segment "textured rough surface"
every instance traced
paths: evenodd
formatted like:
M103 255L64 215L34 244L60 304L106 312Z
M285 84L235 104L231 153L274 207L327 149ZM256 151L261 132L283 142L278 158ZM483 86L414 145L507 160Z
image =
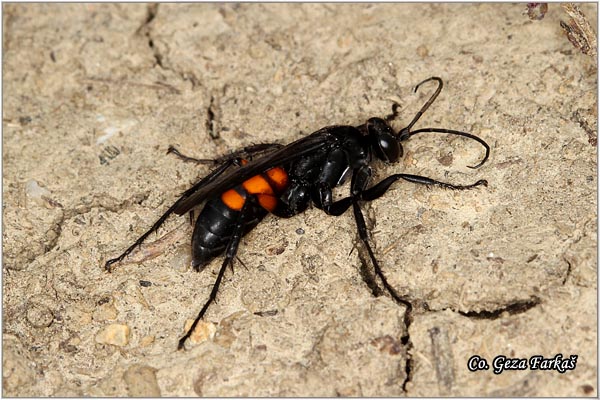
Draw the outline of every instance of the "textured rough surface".
M3 394L10 396L288 396L489 396L597 396L596 198L597 76L595 61L573 46L559 24L568 18L560 6L550 5L543 20L529 20L525 5L313 4L4 4L3 134ZM165 155L169 144L197 157L212 157L249 144L268 141L289 142L328 124L362 124L368 117L387 115L394 100L401 105L397 128L407 125L433 88L427 84L415 95L413 85L430 76L442 76L447 86L419 124L471 131L493 145L491 160L479 170L467 169L482 155L479 145L465 139L432 134L414 137L405 144L405 158L396 165L374 164L378 178L399 171L465 184L485 177L491 185L463 193L398 183L384 197L364 207L371 222L374 247L389 282L414 305L407 330L404 308L385 294L375 297L365 282L361 251L352 251L356 235L351 213L335 219L314 208L288 221L269 217L243 240L234 274L227 273L216 303L208 310L206 326L216 326L187 351L176 351L177 341L208 295L219 260L200 274L188 269L190 224L172 217L152 240L176 229L170 245L150 247L151 257L140 263L119 265L108 275L101 266L142 234L181 193L208 170ZM538 354L551 359L557 354L579 356L574 371L468 371L466 362L475 354L491 362L498 355L522 359ZM101 339L110 326L128 328L117 344ZM596 27L597 6L588 3L580 8Z

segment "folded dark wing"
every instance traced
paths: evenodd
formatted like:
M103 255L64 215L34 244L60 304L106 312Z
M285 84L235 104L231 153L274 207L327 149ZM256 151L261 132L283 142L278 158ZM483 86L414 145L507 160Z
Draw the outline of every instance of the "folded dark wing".
M222 174L217 178L205 184L201 181L195 185L196 190L192 189L187 197L181 199L181 203L175 207L174 212L180 216L211 197L218 195L240 184L250 178L256 175L264 172L274 167L282 166L298 158L323 148L331 146L338 142L338 138L329 131L334 127L327 127L315 132L292 143L254 160L243 166Z

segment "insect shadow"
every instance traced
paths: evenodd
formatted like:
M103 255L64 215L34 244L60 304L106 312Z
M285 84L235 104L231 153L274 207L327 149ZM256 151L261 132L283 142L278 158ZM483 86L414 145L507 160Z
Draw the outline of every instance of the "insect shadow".
M171 214L183 215L197 206L204 204L195 224L192 239L192 265L198 271L203 270L212 259L223 254L224 258L208 299L191 326L179 341L177 349L183 349L185 343L216 297L225 272L235 257L242 237L251 230L269 213L286 219L302 212L311 204L332 216L339 216L352 207L359 238L367 251L375 272L386 290L396 301L411 309L410 303L401 297L387 281L371 247L368 231L360 204L382 197L394 182L402 180L418 184L456 190L465 190L488 184L486 180L479 180L469 185L456 185L421 176L401 173L391 175L376 183L371 183L372 170L370 164L376 159L395 164L403 155L402 142L419 133L440 133L461 136L477 141L485 148L485 155L479 163L468 168L480 168L489 159L490 147L484 140L470 133L449 129L431 127L414 130L412 128L440 94L444 84L439 77L431 77L418 84L414 91L427 82L437 82L437 88L408 125L396 132L390 124L398 115L398 104L393 105L391 114L384 118L372 117L360 126L337 125L325 127L288 145L266 143L249 146L217 159L199 159L183 155L172 146L168 151L186 161L217 166L211 172L190 188L158 219L154 225L119 256L106 262L105 267L109 272L113 264L121 261L158 229ZM351 175L350 195L334 202L332 191Z

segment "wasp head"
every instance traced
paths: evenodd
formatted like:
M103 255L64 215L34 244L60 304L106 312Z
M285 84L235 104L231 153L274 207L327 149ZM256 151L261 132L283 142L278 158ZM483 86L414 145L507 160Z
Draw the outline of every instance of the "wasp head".
M376 156L383 161L391 163L395 162L403 156L403 149L396 136L394 131L388 123L383 118L370 118L366 124L368 135L370 139L370 145Z

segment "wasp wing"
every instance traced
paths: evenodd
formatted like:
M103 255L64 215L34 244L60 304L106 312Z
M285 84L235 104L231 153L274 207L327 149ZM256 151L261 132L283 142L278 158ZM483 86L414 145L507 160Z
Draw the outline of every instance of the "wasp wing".
M326 127L315 132L290 144L276 150L262 157L258 158L239 168L237 168L226 174L222 174L215 179L208 182L204 179L187 191L188 195L181 199L181 203L176 205L174 212L179 215L182 215L209 198L222 193L242 183L248 179L256 175L264 172L272 168L286 164L302 156L335 144L340 139L331 132L337 127Z

